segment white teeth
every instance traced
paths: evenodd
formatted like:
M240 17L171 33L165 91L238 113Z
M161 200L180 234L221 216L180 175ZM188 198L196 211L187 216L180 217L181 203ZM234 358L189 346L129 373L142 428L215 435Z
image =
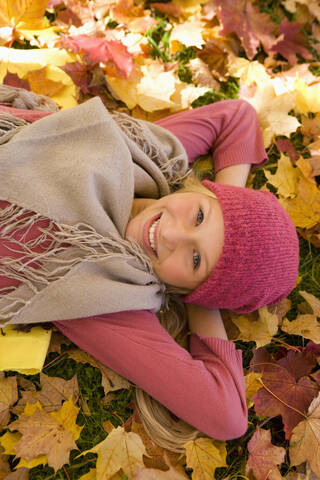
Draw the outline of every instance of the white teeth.
M161 219L157 219L152 225L149 231L149 238L152 249L156 251L154 237L154 232L156 227L160 220Z

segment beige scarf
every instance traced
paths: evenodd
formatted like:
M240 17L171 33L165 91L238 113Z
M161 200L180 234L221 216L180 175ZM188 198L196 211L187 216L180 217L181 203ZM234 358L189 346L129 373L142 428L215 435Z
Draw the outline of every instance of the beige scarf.
M65 320L127 310L150 309L156 312L167 303L165 288L153 271L151 262L136 242L123 240L129 219L134 196L157 198L169 194L188 173L188 159L183 145L173 134L156 124L135 119L123 113L109 114L100 98L96 97L76 107L56 113L30 124L6 114L0 115L0 128L3 136L0 148L0 199L10 202L12 206L0 211L0 237L11 240L25 255L20 259L0 257L0 274L21 281L19 287L0 292L0 326ZM50 224L36 240L14 241L13 234L24 228L32 226L36 220L50 219ZM45 240L51 245L42 253L36 253L31 250Z

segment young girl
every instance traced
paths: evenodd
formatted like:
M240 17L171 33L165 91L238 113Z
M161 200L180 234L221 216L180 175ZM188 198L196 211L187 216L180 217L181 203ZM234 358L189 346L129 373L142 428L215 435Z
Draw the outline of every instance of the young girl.
M294 286L298 268L298 241L294 225L273 194L244 188L251 165L262 166L267 159L254 109L243 100L224 101L175 114L154 123L134 119L123 113L108 113L98 96L74 108L51 114L38 110L47 108L46 100L23 90L3 86L0 92L0 103L10 105L1 107L4 113L0 125L3 134L0 152L0 325L51 322L78 346L136 385L136 403L144 427L157 444L174 451L183 451L182 444L203 434L221 441L242 436L247 428L247 414L241 352L228 340L219 311L221 307L238 313L251 312L265 305L276 304L288 295ZM214 164L216 182L191 180L188 163L211 151ZM189 345L179 338L184 329L190 332ZM30 99L38 101L38 106L27 107ZM22 98L26 102L21 110Z

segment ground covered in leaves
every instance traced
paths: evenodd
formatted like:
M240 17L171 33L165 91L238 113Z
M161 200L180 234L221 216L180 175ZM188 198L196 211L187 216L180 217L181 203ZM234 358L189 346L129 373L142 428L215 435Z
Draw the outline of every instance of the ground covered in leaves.
M133 410L133 385L77 348L55 330L42 373L31 375L10 371L0 373L0 479L61 480L119 480L242 479L271 480L284 478L290 480L320 478L320 326L320 252L320 7L317 0L176 0L153 3L148 0L1 0L0 8L0 81L49 96L62 108L70 108L98 94L108 109L124 111L135 117L152 121L179 111L230 98L244 98L256 109L269 159L268 164L250 174L248 187L274 192L291 217L299 233L301 260L297 284L288 298L276 307L262 309L249 315L232 315L222 312L230 336L243 351L249 418L248 432L240 439L223 443L204 438L185 444L185 454L177 455L156 447L146 435ZM203 157L195 165L200 175L212 177L211 163Z

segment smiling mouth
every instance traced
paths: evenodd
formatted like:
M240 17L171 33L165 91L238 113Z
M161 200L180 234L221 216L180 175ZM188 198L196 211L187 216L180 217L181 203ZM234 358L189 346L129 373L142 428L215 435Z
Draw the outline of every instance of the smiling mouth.
M154 221L149 230L149 242L152 249L155 253L157 256L156 236L155 232L160 221L160 218L158 218L158 219Z

